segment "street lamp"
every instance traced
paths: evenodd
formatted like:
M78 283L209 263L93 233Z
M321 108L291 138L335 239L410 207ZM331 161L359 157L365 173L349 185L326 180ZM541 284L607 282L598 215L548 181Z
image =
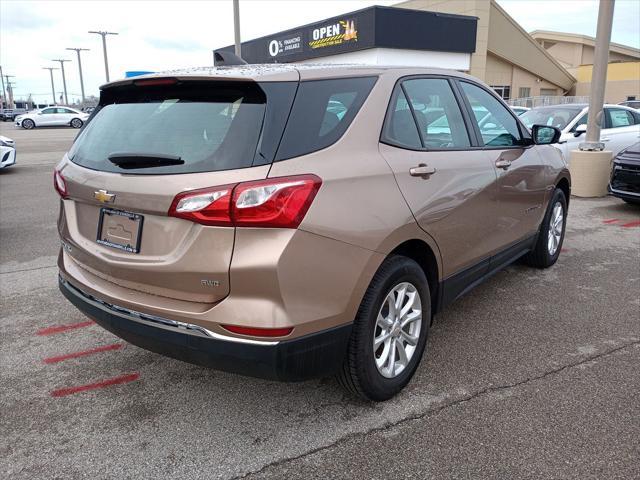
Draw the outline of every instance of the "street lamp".
M77 56L79 72L80 79L81 95L82 101L82 105L84 108L85 100L85 94L84 89L82 69L81 60L81 51L89 51L89 49L83 48L66 48L66 50L71 50L76 52Z
M105 68L106 81L109 82L109 74L108 61L106 43L106 35L117 35L119 34L114 32L100 31L90 31L87 33L97 34L101 35L102 38L103 52Z
M68 62L71 60L65 59L54 59L51 61L58 62L59 62L61 66L62 78L63 82L64 100L65 104L68 105L67 89L66 84L66 80L64 68L64 62Z
M41 68L49 70L50 74L51 86L52 91L53 103L55 105L57 104L56 100L54 84L53 71L53 70L57 70L57 68L51 67L43 67Z

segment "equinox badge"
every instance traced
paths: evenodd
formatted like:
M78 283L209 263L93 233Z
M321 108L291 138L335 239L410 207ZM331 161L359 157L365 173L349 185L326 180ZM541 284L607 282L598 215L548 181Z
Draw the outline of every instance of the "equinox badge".
M108 193L106 190L99 190L94 192L94 198L100 202L105 203L113 203L114 200L116 195Z

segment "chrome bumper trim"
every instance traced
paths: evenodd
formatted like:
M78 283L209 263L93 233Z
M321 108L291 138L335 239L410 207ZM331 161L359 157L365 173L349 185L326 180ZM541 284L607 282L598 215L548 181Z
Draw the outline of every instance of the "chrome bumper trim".
M80 290L61 277L59 277L59 282L73 294L95 307L129 320L159 328L165 328L176 331L180 333L194 335L224 341L247 344L266 346L273 346L279 344L279 341L265 341L226 336L219 334L197 325L156 316L135 311L106 302L95 297Z
M640 193L626 191L624 190L614 189L610 187L609 188L610 192L619 194L623 195L627 195L636 197L640 197Z

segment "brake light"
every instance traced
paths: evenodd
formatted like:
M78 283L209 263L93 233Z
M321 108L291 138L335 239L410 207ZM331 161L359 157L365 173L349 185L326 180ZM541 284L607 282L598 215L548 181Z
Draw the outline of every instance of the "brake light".
M234 185L224 185L219 187L189 191L179 194L175 197L169 210L169 216L187 219L204 225L215 226L232 226L230 211L230 204Z
M159 78L155 79L137 80L133 82L135 86L148 86L169 85L173 85L177 83L177 79L173 78Z
M293 331L293 327L279 328L267 328L247 327L231 325L222 325L223 328L233 333L252 336L263 337L279 337L289 335Z
M300 175L248 182L186 192L177 195L173 201L168 213L171 216L182 218L206 225L275 228L297 228L306 214L322 182L320 178L314 175Z
M54 170L54 188L63 199L67 198L68 194L66 182L64 178L59 170Z
M298 176L285 177L238 184L233 192L233 201L232 218L236 226L284 228L297 228L306 214L321 185L321 179L314 175L302 175Z

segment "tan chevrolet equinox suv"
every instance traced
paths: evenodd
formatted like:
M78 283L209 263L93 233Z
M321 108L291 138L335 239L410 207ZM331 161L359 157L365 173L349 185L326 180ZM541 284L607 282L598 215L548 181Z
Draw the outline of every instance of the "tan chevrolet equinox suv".
M530 132L490 88L464 73L434 69L360 66L297 65L251 65L175 71L113 82L102 87L99 105L54 172L54 185L61 197L58 227L62 242L58 263L60 290L75 306L101 326L135 345L178 359L236 373L290 381L335 374L345 389L375 402L393 397L409 382L420 362L434 315L480 282L521 257L534 267L544 268L555 264L563 242L571 180L561 152L553 146L560 134L554 127L535 125Z

